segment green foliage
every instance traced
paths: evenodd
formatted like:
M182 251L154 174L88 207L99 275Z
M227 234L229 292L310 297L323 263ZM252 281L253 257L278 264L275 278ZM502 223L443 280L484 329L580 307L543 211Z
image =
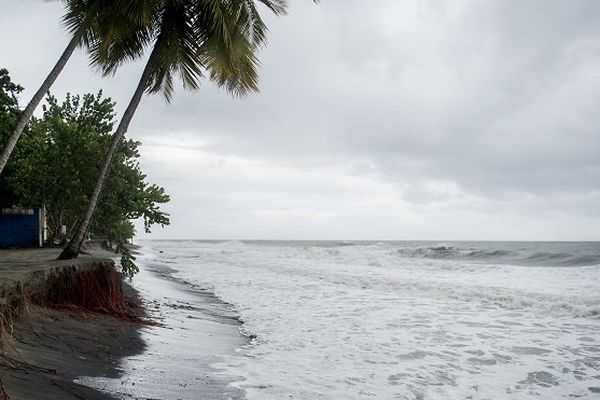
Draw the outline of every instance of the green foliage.
M256 55L258 48L266 42L267 29L257 6L259 2L276 15L286 12L285 0L210 0L206 1L188 0L141 0L133 3L128 7L115 7L112 1L91 1L85 2L68 0L65 23L73 33L85 31L92 64L97 67L106 75L112 74L124 63L141 57L147 49L151 48L154 55L149 81L145 83L148 93L162 92L169 101L174 90L175 75L179 75L184 86L189 89L198 89L202 78L207 77L233 94L241 95L258 90L258 59ZM106 23L98 22L110 14L110 8L116 14Z
M139 272L139 268L135 262L136 258L135 258L126 242L123 238L119 238L116 243L116 251L121 254L121 265L123 274L131 278Z
M17 95L24 89L19 85L13 83L9 75L8 70L4 68L0 68L0 120L2 124L0 126L4 126L9 117L12 120L16 120L16 116L18 116L18 106Z
M116 38L120 38L121 43L127 43L127 51L120 54L128 60L134 59L140 56L144 48L150 44L151 36L148 28L151 24L164 0L140 0L132 1L110 0L62 0L65 5L65 13L62 19L62 24L78 41L80 45L84 45L92 55L92 61L97 63L99 59L106 59L112 41Z
M17 122L20 112L18 105L17 95L24 89L12 81L7 70L0 67L0 149L4 145ZM9 188L4 177L14 169L12 164L9 162L0 178L0 206L7 206L16 201L17 197L15 193Z
M109 20L118 20L123 14L127 23L131 15L144 15L150 18L141 18L124 26L131 27L103 41L104 33L116 32L116 26L110 26L108 30L100 24L94 25L104 14L100 11L91 11L97 6L105 10L110 8L111 1L90 0L85 2L67 1L68 11L65 22L76 36L84 30L91 29L91 39L86 36L93 65L97 66L105 75L114 73L122 63L142 56L147 47L152 49L136 90L113 137L112 143L107 154L84 218L73 237L58 258L69 259L77 256L92 215L96 212L98 196L102 191L118 145L122 142L131 120L138 106L143 93L163 92L168 102L174 90L174 75L179 75L185 88L198 89L200 80L206 74L221 87L236 95L241 95L258 90L258 65L257 50L266 41L266 27L256 7L254 0L210 0L206 1L188 0L142 0L134 2L121 2L114 7L117 15ZM285 11L285 0L257 0L277 15ZM163 220L155 212L145 213L146 230L148 220ZM145 194L164 197L160 190L144 190ZM148 13L139 13L140 6L151 4ZM95 48L88 43L96 40L95 34L100 39Z
M50 235L54 241L62 241L66 238L61 235L61 225L67 226L67 237L76 229L84 213L109 145L114 125L114 102L100 93L80 96L67 95L66 99L60 103L54 96L48 95L42 116L32 120L14 152L3 176L3 187L13 192L19 206L30 207L46 206ZM155 225L165 226L169 224L169 216L160 209L160 205L168 202L169 198L164 189L154 184L149 184L139 165L139 142L125 140L117 152L90 230L90 237L105 239L116 245L123 256L122 265L124 273L131 275L138 271L134 263L135 259L126 248L127 241L134 236L135 232L132 220L143 219L146 233ZM0 102L0 110L17 110L14 97L20 88L10 85L10 80L4 80L0 70Z

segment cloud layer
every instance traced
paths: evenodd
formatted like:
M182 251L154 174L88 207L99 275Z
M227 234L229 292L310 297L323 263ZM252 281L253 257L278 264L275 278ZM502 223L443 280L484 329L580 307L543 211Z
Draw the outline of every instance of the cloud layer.
M143 142L143 166L152 180L167 187L172 196L173 225L152 237L308 239L533 239L592 240L600 237L600 114L596 109L600 101L600 3L592 0L567 2L380 0L330 0L316 6L309 1L293 0L288 17L266 18L271 29L269 45L262 51L262 94L234 100L208 83L198 93L179 91L170 107L159 97L145 98L128 134ZM67 41L57 24L61 11L58 5L28 0L3 4L0 35L12 38L0 42L0 63L9 68L15 80L34 90ZM72 61L56 86L56 93L104 90L124 108L143 64L128 65L112 79L100 79L86 67L86 59L81 55Z

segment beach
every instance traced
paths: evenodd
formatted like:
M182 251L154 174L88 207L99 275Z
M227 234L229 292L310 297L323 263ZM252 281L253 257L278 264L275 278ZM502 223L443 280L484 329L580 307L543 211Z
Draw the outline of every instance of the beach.
M0 399L216 400L600 400L600 112L600 0L560 1L474 0L290 1L284 0L6 1L0 18Z
M235 354L236 349L248 344L249 339L238 331L241 325L235 312L229 305L217 299L212 293L195 288L174 278L172 270L163 264L155 264L142 261L141 271L130 283L140 294L152 319L158 325L141 327L139 333L145 346L143 354L126 357L120 364L121 375L117 377L91 375L77 379L78 383L93 387L109 393L116 393L119 398L148 399L146 398L168 400L175 399L190 400L194 399L237 400L245 398L242 390L228 386L237 377L219 373L213 366L223 356Z
M140 337L138 325L100 315L71 315L67 312L33 306L27 316L16 320L12 332L12 337L4 341L5 354L1 357L0 374L7 399L118 399L121 398L73 382L80 375L119 377L121 372L119 365L123 357L141 354L145 346Z
M29 305L4 340L5 357L0 365L3 386L10 399L214 399L218 400L341 399L523 399L596 398L600 392L600 300L596 287L600 274L600 243L498 242L200 241L143 241L135 254L142 271L124 286L125 304L143 304L143 319L129 320L71 308ZM111 259L94 258L100 266ZM85 266L87 255L77 261Z
M209 366L219 354L228 354L249 341L239 333L239 322L226 305L207 293L192 292L169 277L169 270L148 266L134 281L123 284L127 303L143 305L143 321L133 321L129 318L117 317L82 309L76 306L56 308L29 303L12 319L6 318L2 337L3 351L0 361L1 399L170 399L181 398L234 399L241 398L241 392L227 386L228 380L217 375L215 370ZM6 269L26 268L37 272L37 283L43 282L39 271L65 267L52 259L56 250L40 250L0 251L0 261ZM96 249L92 255L82 256L76 263L91 268L92 262L112 263L113 254ZM0 276L9 274L0 269Z

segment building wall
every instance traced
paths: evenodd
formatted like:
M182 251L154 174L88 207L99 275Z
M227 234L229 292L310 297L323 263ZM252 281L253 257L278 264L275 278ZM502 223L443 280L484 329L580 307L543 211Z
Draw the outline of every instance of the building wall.
M44 239L44 217L41 208L26 209L2 208L0 211L0 247L41 247Z

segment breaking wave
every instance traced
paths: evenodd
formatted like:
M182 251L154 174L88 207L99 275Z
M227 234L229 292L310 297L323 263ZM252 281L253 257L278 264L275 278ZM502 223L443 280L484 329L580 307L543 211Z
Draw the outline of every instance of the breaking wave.
M437 245L435 246L409 247L402 247L396 250L399 256L407 258L425 258L436 259L484 261L505 262L520 265L574 266L583 266L600 265L600 253L585 254L556 251L535 251L535 248L504 249L469 247L463 247L447 245Z

